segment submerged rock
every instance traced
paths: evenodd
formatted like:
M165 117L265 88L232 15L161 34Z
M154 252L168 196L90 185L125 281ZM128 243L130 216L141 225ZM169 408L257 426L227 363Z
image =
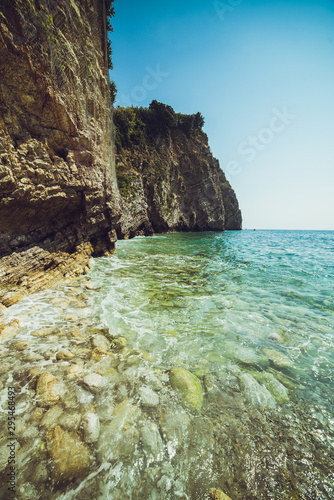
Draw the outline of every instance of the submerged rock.
M29 343L24 341L20 341L22 342L18 342L12 347L16 350L19 351L23 351L29 347Z
M99 348L105 350L106 350L110 349L111 345L110 341L103 335L101 334L97 334L93 336L91 341L92 343L93 348Z
M111 355L109 354L111 353L106 350L96 346L91 354L90 359L95 362L97 362L101 360L106 356Z
M68 330L68 334L69 338L75 340L79 342L85 340L85 336L83 332L77 327L72 327Z
M176 392L180 395L183 406L187 408L196 413L199 413L201 410L203 402L203 392L202 385L199 379L195 375L188 371L182 368L176 368L170 371L170 378L171 384L175 392Z
M77 430L80 424L81 420L81 415L80 413L70 412L71 413L64 412L60 417L58 423L61 427L68 431L73 431Z
M63 411L61 405L57 405L52 407L44 414L40 425L46 428L50 428L56 425Z
M145 453L147 457L152 459L156 461L162 459L163 453L163 442L159 430L158 426L153 422L148 422L141 428L140 435L141 443Z
M137 445L139 441L139 433L137 429L133 427L128 428L130 429L125 429L120 438L114 447L114 456L122 460L126 460L128 458L132 458L135 452Z
M131 451L133 452L139 439L139 433L133 428L133 424L138 420L141 414L141 410L130 402L130 400L126 399L112 410L112 418L111 422L103 427L98 442L98 456L101 461L111 459L122 456L123 457L128 455Z
M36 484L44 483L48 480L49 474L46 465L43 463L39 463L36 468L31 479L32 482ZM37 497L36 497L34 498L39 498Z
M123 337L119 337L114 339L113 340L111 345L113 349L119 350L125 348L127 344L127 340Z
M214 488L210 488L210 499L213 500L231 500L231 498L225 494L225 493L220 490Z
M39 423L43 417L43 414L44 416L46 410L44 408L38 407L32 412L32 413L29 419L30 422L34 422Z
M293 361L281 352L270 349L265 348L263 351L264 353L269 359L272 362L275 367L280 368L292 368L294 365Z
M289 390L294 390L296 387L296 382L285 374L275 369L273 369L269 368L267 373L271 373L274 377L276 379Z
M81 376L85 371L85 370L82 365L77 364L73 364L69 369L67 373L67 378L71 380L75 379Z
M53 327L47 327L49 328L44 328L33 333L32 332L32 337L39 338L40 338L53 335L55 334L59 334L59 331L54 329Z
M273 342L281 343L285 342L285 340L283 336L276 332L271 332L268 337L269 339L275 341Z
M13 337L19 332L20 328L20 322L16 319L10 323L6 325L0 325L0 342L8 339Z
M52 464L52 478L55 483L58 483L71 480L77 478L83 477L88 471L90 460L90 450L79 438L77 434L73 432L70 433L63 430L60 426L57 426L49 431L46 436L48 449Z
M84 439L86 443L93 443L97 441L99 437L100 431L100 423L99 418L97 414L92 412L88 412L83 415L82 419L81 424L83 431Z
M7 468L8 464L9 449L8 446L8 440L4 440L6 441L0 442L0 472L1 472ZM18 451L21 447L19 441L17 441L16 444L16 451Z
M10 371L11 367L11 365L9 363L5 362L6 363L1 363L0 368L0 376Z
M133 423L140 416L141 412L140 408L134 405L127 398L121 403L114 408L113 413L114 418L113 423L115 429L122 429Z
M179 448L187 435L188 429L190 424L190 420L189 416L185 413L176 412L168 412L161 417L160 422L160 427L164 436L167 440L172 442Z
M237 350L234 354L234 358L238 360L239 362L240 363L249 366L260 364L261 364L261 360L260 358L254 349L248 347L242 346L237 349Z
M43 407L47 407L55 405L60 399L60 394L59 387L57 387L57 378L49 372L46 371L41 374L38 379L37 383L36 392L37 402L39 406Z
M63 360L64 361L70 360L70 359L74 358L74 354L70 351L65 349L61 349L61 350L57 352L56 357L57 360L59 361Z
M104 380L102 376L96 373L93 373L88 375L83 378L82 383L83 387L93 393L97 393L101 391L103 389L104 385Z
M247 373L243 373L239 378L241 387L245 394L245 396L248 402L253 405L262 408L275 408L276 404L275 400L267 389L259 384L251 375Z
M39 494L37 490L31 483L28 482L18 487L19 498L23 500L34 500L37 498L39 498Z
M94 371L102 376L110 376L109 380L109 382L112 377L116 380L119 375L115 368L118 364L118 360L116 357L112 356L108 356L106 357L102 357L99 361L94 364Z
M110 340L111 342L112 337L109 331L109 328L99 326L101 327L94 327L89 330L90 331L90 335L98 335L100 334L104 336Z
M159 403L159 397L153 390L146 386L142 386L138 391L138 392L140 396L140 400L143 406L153 407L158 405Z
M289 399L288 391L271 373L265 372L260 375L260 380L262 380L266 387L278 403L281 404L288 402Z

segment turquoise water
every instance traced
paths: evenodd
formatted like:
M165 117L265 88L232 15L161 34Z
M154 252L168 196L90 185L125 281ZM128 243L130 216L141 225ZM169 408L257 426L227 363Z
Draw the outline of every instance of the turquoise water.
M204 413L213 422L217 461L206 473L216 478L215 482L230 493L232 498L334 498L333 432L334 428L333 395L334 357L333 332L334 232L278 231L244 231L240 232L175 234L118 242L116 256L97 260L91 275L93 281L100 289L95 311L115 333L125 335L133 346L153 353L158 366L169 369L175 366L182 366L198 375L206 388L207 396ZM287 389L288 398L273 410L264 404L258 406L239 389L241 373L248 373L264 386L263 373L270 374ZM287 357L279 360L279 354Z
M233 500L288 499L321 500L334 498L334 423L333 396L334 358L333 329L334 233L305 231L232 231L223 233L178 233L118 242L115 255L92 260L92 268L87 276L61 284L54 289L30 296L6 310L3 316L8 328L19 328L14 337L9 335L1 344L0 394L3 424L6 420L7 386L16 387L19 487L17 499L38 499L187 500L209 499L209 488L218 488ZM56 424L64 430L64 441L78 443L90 455L88 471L76 466L74 478L62 482L54 478L56 466L49 435ZM177 368L189 371L199 379L203 397L202 408L197 412L185 405L179 392L172 387L170 373ZM57 378L57 401L41 407L36 385L41 369ZM0 443L0 482L5 481L6 447L6 429L2 428ZM70 351L66 359L58 357L59 349ZM87 435L87 414L94 417ZM93 386L84 380L93 374ZM0 498L6 498L5 490L0 486ZM121 337L123 346L115 348ZM95 350L101 341L104 349Z
M90 277L100 290L95 310L116 334L126 335L136 347L152 350L160 363L181 362L190 367L197 363L232 363L250 355L259 365L259 369L266 367L267 359L262 353L263 349L276 349L293 360L293 375L303 377L303 382L311 385L318 384L329 390L333 379L333 332L334 234L330 232L245 231L241 232L173 234L118 242L116 256L96 260Z

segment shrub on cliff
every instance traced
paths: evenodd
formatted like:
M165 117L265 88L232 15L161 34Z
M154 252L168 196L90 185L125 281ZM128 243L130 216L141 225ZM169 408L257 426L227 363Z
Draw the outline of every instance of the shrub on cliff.
M130 107L126 108L116 108L114 112L115 138L116 146L120 149L129 147L133 144L145 146L145 133L146 125L137 115L136 108Z
M200 112L192 115L186 115L179 113L175 113L174 109L170 106L153 100L148 108L137 107L116 108L114 112L115 136L116 145L119 151L133 144L144 146L153 139L160 135L167 135L171 130L176 129L180 130L190 137L201 131L204 124L204 119Z
M177 127L178 123L177 117L175 112L172 107L159 102L153 99L149 107L149 112L147 115L149 119L148 122L148 126L151 133L154 134L159 133L157 134L166 133L172 128ZM139 115L141 114L139 109Z
M107 39L107 49L108 67L109 71L113 69L112 54L113 53L112 48L111 40L109 38L109 33L114 31L111 22L112 17L115 15L115 11L113 5L114 0L106 0L105 4L106 12L106 17ZM117 88L115 82L111 80L110 85L110 95L112 105L115 101L117 92Z

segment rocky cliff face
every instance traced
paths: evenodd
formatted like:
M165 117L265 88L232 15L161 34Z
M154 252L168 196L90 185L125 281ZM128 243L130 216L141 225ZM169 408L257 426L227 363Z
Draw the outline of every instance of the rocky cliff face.
M110 15L111 0L2 0L0 14L0 307L11 305L28 293L38 291L64 278L79 274L88 269L90 255L98 256L113 250L116 239L171 230L220 230L241 228L241 217L236 198L217 161L211 155L205 134L201 130L201 115L187 116L178 115L168 106L157 103L148 110L130 111L130 121L116 113L117 135L118 189L114 162L112 113L108 79L107 8Z
M116 138L116 166L118 181L122 198L122 218L117 230L119 237L130 237L137 234L149 234L153 232L176 231L222 231L226 229L241 229L242 220L236 196L219 165L218 161L212 156L206 135L201 129L201 123L196 124L196 116L177 115L171 107L158 103L146 110L130 108L115 110Z
M27 289L38 290L54 279L81 272L86 267L90 254L99 255L113 249L116 236L112 229L119 216L118 192L113 164L113 142L111 121L109 87L107 75L106 14L103 0L2 0L0 16L0 258L0 277L3 287L0 293L0 301L7 305L17 300Z

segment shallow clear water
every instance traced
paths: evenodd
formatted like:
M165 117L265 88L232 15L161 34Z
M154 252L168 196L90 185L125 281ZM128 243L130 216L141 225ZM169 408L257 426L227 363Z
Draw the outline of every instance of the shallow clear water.
M87 406L100 417L102 442L111 442L107 449L101 441L89 445L92 458L90 473L76 482L47 486L56 498L85 498L93 493L93 498L206 499L212 486L223 491L233 499L334 499L334 413L333 409L334 323L333 285L334 279L334 232L244 231L220 233L178 233L118 242L116 255L95 260L88 276L78 281L25 299L4 313L8 322L19 316L21 328L15 341L29 339L29 353L25 362L46 368L58 366L53 355L60 346L76 351L68 331L73 325L86 332L86 340L91 341L89 330L98 325L106 327L111 338L125 337L127 344L113 366L117 383L108 378L108 387L97 395L81 389L71 410L82 414ZM197 376L201 382L204 398L200 413L190 411L171 387L168 374L176 367L184 368ZM38 328L51 326L60 330L41 345L32 335ZM139 409L128 422L117 427L119 407L125 400L130 406L127 414ZM75 354L83 360L85 369L96 374L96 362L79 349ZM143 390L154 392L160 404L147 403L139 396ZM5 345L7 360L11 357L21 371L24 359L19 361L10 349L12 340ZM59 411L67 411L66 394L73 388L64 388L63 405ZM115 409L111 418L104 421L108 405ZM23 393L29 386L17 376ZM7 373L1 376L4 387L10 378ZM43 459L47 470L51 468L46 455ZM25 446L37 446L31 438ZM30 480L36 492L38 483ZM51 354L45 355L46 344Z

